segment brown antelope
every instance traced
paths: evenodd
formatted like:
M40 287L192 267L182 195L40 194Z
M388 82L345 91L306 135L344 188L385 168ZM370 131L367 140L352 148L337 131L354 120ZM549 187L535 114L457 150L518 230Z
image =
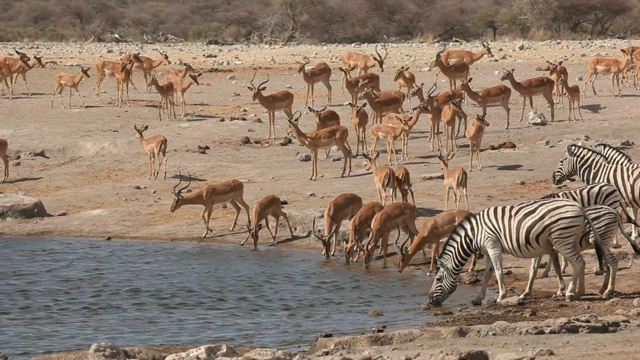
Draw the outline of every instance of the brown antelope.
M191 180L190 175L188 184L176 191L176 188L182 183L182 177L180 173L180 182L173 187L174 199L170 209L171 214L184 205L200 205L204 206L201 216L204 222L205 227L205 231L201 238L206 238L209 232L214 232L210 227L210 220L212 213L213 206L216 204L230 203L236 211L236 215L229 231L233 231L236 225L241 210L240 205L244 208L247 214L247 226L251 227L249 211L249 205L243 200L244 184L240 181L235 179L216 184L208 184L196 191L183 194L182 192L189 187Z
M123 62L117 61L113 61L103 60L96 64L96 71L97 75L96 86L96 96L101 102L100 91L100 86L103 80L107 77L116 77L116 72L120 71L122 66ZM129 62L129 61L133 61L135 65L142 62L142 61L136 52L129 60L123 63L125 64ZM136 91L138 90L133 83L134 82L130 82Z
M399 263L398 272L402 273L405 268L409 265L413 257L421 250L425 256L424 247L428 244L432 244L432 248L429 275L435 271L436 261L439 251L440 240L444 238L448 238L459 223L472 213L465 210L451 210L445 211L437 215L427 219L423 222L419 232L410 245L408 249L405 250L406 241L396 250L402 259Z
M398 91L389 91L377 92L365 82L361 82L359 88L365 89L359 98L360 100L364 99L368 102L373 114L372 124L380 123L382 118L383 113L389 112L404 113L402 106L405 99L405 94Z
M403 129L404 127L403 123L397 118L399 118L405 121L408 129L402 132L401 136L402 142L402 160L408 160L408 149L409 135L412 130L417 123L421 114L424 113L430 114L431 111L426 104L422 104L412 109L414 111L412 115L404 114L391 113L384 116L382 120L383 124L392 126Z
M281 216L286 220L290 233L292 239L294 236L287 214L282 209L282 205L285 204L277 195L268 195L254 205L253 212L253 227L247 226L249 233L245 239L240 244L242 247L251 236L255 248L257 248L257 244L259 240L259 231L263 228L262 221L264 221L267 229L272 237L273 244L277 245L276 237L278 230L279 220ZM274 233L271 231L268 219L270 215L276 220Z
M509 103L511 95L511 88L505 85L498 85L483 89L479 91L475 91L469 86L473 78L469 78L468 82L463 80L461 84L458 88L464 91L470 99L477 103L482 109L482 113L485 114L488 104L496 103L500 103L506 112L507 114L507 121L505 129L509 129L510 111Z
M559 61L558 63L554 63L550 61L547 61L548 66L543 68L535 68L538 69L549 71L550 77L554 82L555 84L555 103L559 103L561 108L563 106L563 99L562 86L560 83L560 77L564 76L568 79L568 72L566 68L562 65L563 61Z
M315 221L315 216L312 225L312 234L322 242L323 246L323 255L328 258L335 255L336 247L341 224L344 220L351 219L362 207L363 203L361 197L353 193L345 193L336 197L327 207L324 213L325 225L324 231L325 235L321 237L316 230ZM333 247L331 246L333 237Z
M173 75L178 76L182 78L185 78L189 73L196 72L196 71L190 64L186 63L184 63L184 68L181 70L176 69L171 67L168 67L163 70L163 74L166 75Z
M329 149L335 145L342 151L344 159L343 168L341 177L344 177L348 163L349 168L347 176L351 174L351 150L347 141L348 135L348 131L346 127L340 125L331 127L318 131L313 131L305 133L299 128L298 121L301 115L297 110L297 118L294 113L288 120L289 124L288 132L294 133L299 142L309 149L312 154L312 174L309 180L316 180L317 176L318 149Z
M139 128L134 124L134 129L136 132L136 137L140 142L147 153L149 165L149 172L148 179L151 179L152 175L157 180L161 165L164 164L164 171L163 180L166 180L166 161L167 139L162 135L156 135L149 138L144 138L143 132L148 129L148 125L143 125ZM158 163L157 170L155 167L155 159Z
M614 79L616 80L618 91L618 96L621 97L620 80L620 74L628 67L631 60L632 54L628 52L624 49L620 49L624 56L622 60L614 58L592 57L587 64L588 72L585 78L583 94L586 99L587 82L591 82L593 92L594 96L598 96L595 90L594 82L599 74L610 74L611 84L611 93L612 97L615 97L614 92Z
M358 96L362 90L359 84L366 82L369 86L373 87L375 91L380 91L380 78L378 74L372 73L367 73L357 77L350 77L350 70L340 67L339 70L343 73L342 82L342 89L346 88L348 92L351 96L351 103L357 103Z
M416 82L415 75L409 71L409 66L403 66L397 70L394 77L394 81L398 87L398 91L401 91L403 87L407 89L407 95L409 102L411 108L411 94L416 85L415 82Z
M148 84L150 76L154 70L165 62L169 65L171 64L167 54L161 51L157 51L160 53L161 57L157 59L153 59L149 57L145 56L140 56L138 53L134 54L127 54L123 55L120 59L121 62L127 62L138 55L140 62L135 63L133 68L138 69L143 71L144 80L145 84ZM149 93L150 86L147 85L146 93ZM165 75L167 74L165 71Z
M565 91L568 98L569 110L569 120L570 122L573 113L573 120L577 122L575 113L576 109L576 104L580 115L581 121L584 121L581 113L580 106L580 90L578 85L568 85L567 77L561 76L559 80Z
M26 89L29 96L32 95L30 90L29 90L26 78L26 73L30 70L37 66L44 68L45 66L43 62L42 63L42 58L34 55L32 60L27 64L23 62L19 61L20 66L13 74L12 85L11 83L12 88L15 87L16 81L17 83L18 76L21 76Z
M371 170L373 174L374 183L378 194L379 200L385 207L386 203L386 188L390 189L389 197L391 202L395 202L396 196L395 192L396 190L396 179L395 174L392 168L388 166L378 166L377 161L380 154L376 152L371 157L364 153L363 156L368 162L367 170Z
M351 121L354 127L355 132L357 140L356 154L357 156L359 147L361 147L363 154L367 148L366 141L366 127L368 123L368 114L364 109L368 103L364 102L361 106L353 103L349 103L352 109L351 114Z
M7 181L9 177L9 164L7 154L8 147L8 143L6 139L0 139L0 159L2 159L4 166L4 173L2 181L3 182Z
M292 107L294 99L294 95L290 91L283 90L266 96L262 93L266 88L264 85L269 82L269 75L267 72L267 79L256 87L253 83L256 73L254 75L250 82L248 89L253 92L252 99L259 102L268 112L269 124L269 134L268 138L275 138L275 111L282 110L289 119L293 116Z
M406 136L408 139L408 134L410 130L409 126L405 120L398 116L396 116L396 120L400 123L399 127L391 125L381 124L376 124L371 126L370 131L372 139L372 146L369 152L372 154L376 151L376 147L378 139L387 139L387 148L389 165L393 156L393 162L397 167L397 159L395 145L395 141L399 138ZM403 160L407 157L404 151L400 158ZM402 141L402 146L404 146L404 142Z
M472 167L474 148L478 162L478 170L482 172L482 164L480 156L480 148L485 128L489 126L489 123L485 119L485 115L477 115L471 122L468 128L465 133L465 137L469 140L470 154L470 172L472 171Z
M13 62L5 59L14 59L9 57L4 57L5 61L0 61L0 78L9 91L9 98L12 99L13 95L13 86L12 75L24 66L30 66L29 62L30 58L25 56L20 58L17 62ZM4 93L4 87L3 90Z
M159 105L158 103L159 116L160 122L162 119L162 115L161 115L163 107L166 108L167 115L167 119L176 118L175 110L174 93L174 86L172 82L168 82L163 85L159 84L155 75L152 75L150 81L148 85L154 86L160 96Z
M383 48L385 52L384 58L378 51L378 45L375 46L376 55L371 54L371 56L359 53L347 52L341 57L341 62L343 67L347 68L356 67L358 70L358 75L362 75L363 73L367 73L369 69L375 67L376 65L380 67L381 72L384 72L384 62L388 54L386 44L383 44Z
M398 230L398 242L401 227L405 229L409 234L409 238L415 237L418 233L415 223L417 210L415 206L407 202L398 202L389 205L376 214L372 221L371 228L371 232L367 246L363 249L365 254L364 258L365 268L369 268L373 253L379 242L381 242L381 247L383 255L383 267L386 267L386 259L388 244L389 233L394 230Z
M174 92L179 95L179 99L181 107L181 115L183 118L186 114L185 106L186 105L184 96L187 90L194 84L199 85L198 79L203 73L199 73L197 74L189 74L187 78L182 78L178 76L168 75L164 77L163 84L171 83L173 84Z
M65 87L69 87L69 108L71 108L71 104L72 90L75 90L78 97L81 103L83 108L85 107L84 103L80 95L78 90L78 86L84 77L91 78L88 72L90 68L81 67L81 72L75 76L65 73L60 73L55 75L54 79L55 87L51 100L51 108L53 108L53 103L56 92L59 96L64 110L65 106L61 94Z
M527 100L528 99L531 107L533 110L533 96L542 95L547 101L549 105L551 114L551 121L554 121L554 109L553 92L555 84L551 78L545 76L530 78L519 82L515 80L513 73L515 69L510 70L504 69L504 73L501 77L501 81L508 80L513 88L515 90L523 97L523 103L520 121L523 119Z
M464 92L457 89L445 91L433 97L431 96L436 89L437 84L433 84L429 90L426 99L424 95L423 90L424 83L416 87L412 93L411 96L419 98L421 104L426 103L431 112L435 106L436 107L442 109L453 100L462 100L464 97ZM458 136L461 128L462 121L464 121L464 128L466 131L467 121L467 114L463 111L461 111L456 114L459 120L458 125L458 130L455 135ZM437 131L439 134L439 124L440 118L439 112L431 116L432 125L436 124ZM429 140L433 140L432 136L431 134Z
M445 189L445 204L444 209L446 212L448 205L449 195L452 189L454 193L454 200L456 204L456 210L459 209L461 198L461 191L463 192L467 211L468 209L467 180L468 176L466 171L461 167L456 167L450 170L449 169L447 159L446 159L440 155L436 155L440 162L440 166L444 176L443 182Z
M311 107L308 107L308 110L315 115L316 130L321 130L333 126L340 125L340 117L336 111L332 110L326 110L328 106L326 106L320 110L316 110ZM325 160L329 154L331 149L330 148L325 151Z
M370 202L361 207L361 208L350 221L349 232L349 239L344 249L347 264L357 261L362 247L362 242L364 239L368 230L371 229L371 223L376 214L381 211L384 207L380 202ZM356 253L354 258L353 254L354 250Z
M399 166L394 169L396 187L401 194L402 201L408 202L408 194L411 193L412 201L413 205L415 205L414 193L412 189L412 185L409 171L406 167Z
M460 104L456 100L452 100L450 103L443 108L441 116L444 127L445 143L445 150L446 156L448 156L457 150L457 145L455 137L455 122L458 112L463 112ZM449 147L449 142L451 142L451 147Z
M130 107L129 92L129 85L131 77L131 71L134 63L130 59L128 63L122 63L119 68L116 68L114 75L116 79L117 85L117 106L121 108L123 101L123 94L126 88L127 106Z
M450 90L456 89L456 85L457 79L465 79L465 80L469 78L470 70L469 64L462 62L457 63L453 64L446 64L442 59L441 54L446 50L446 46L437 52L434 60L430 63L429 68L438 67L441 72L449 79Z
M633 55L639 48L640 50L640 46L637 46L631 45L624 48L628 53L632 55L633 63L630 62L624 70L623 69L622 76L622 81L623 85L628 86L629 86L629 80L627 74L628 71L632 69L632 68L637 69L637 66L638 62Z
M441 58L444 64L449 64L451 65L460 63L464 63L470 66L479 60L486 55L493 57L493 55L489 46L487 42L482 42L483 49L475 53L468 50L452 49L444 51L441 55ZM439 68L434 75L434 83L438 82L437 81L437 77L441 71Z
M640 52L635 51L631 53L635 66L633 73L633 86L634 86L636 90L640 90L640 85L638 81L638 77L640 73L640 65L639 67L640 61Z
M332 89L330 81L332 70L326 63L322 62L318 64L312 68L308 70L304 69L306 65L309 64L310 60L308 60L301 64L298 70L298 73L301 73L304 80L307 86L307 92L305 100L305 108L308 104L309 92L311 92L312 106L314 105L314 87L315 83L320 82L324 84L327 89L328 93L328 97L327 104L331 104L331 93Z

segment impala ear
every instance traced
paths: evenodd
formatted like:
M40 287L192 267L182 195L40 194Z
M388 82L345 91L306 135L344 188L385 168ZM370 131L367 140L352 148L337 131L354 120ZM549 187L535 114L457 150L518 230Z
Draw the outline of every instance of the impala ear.
M367 106L367 102L365 102L364 104L363 102L362 108L365 108Z
M266 90L266 87L264 86L262 87L260 87L259 90L262 91Z
M247 87L247 88L252 91L255 89L254 87L250 86Z
M563 62L564 61L559 61L558 64L558 66L561 66Z

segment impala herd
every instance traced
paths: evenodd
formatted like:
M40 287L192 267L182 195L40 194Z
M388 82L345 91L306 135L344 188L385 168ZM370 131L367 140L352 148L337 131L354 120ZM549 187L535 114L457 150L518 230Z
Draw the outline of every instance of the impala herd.
M306 85L305 108L315 116L315 130L302 131L299 121L302 113L294 110L294 93L285 90L265 94L270 79L268 72L265 80L255 86L256 72L249 82L252 100L257 102L268 112L268 138L276 138L275 123L277 111L283 111L287 117L289 133L311 152L312 169L310 181L318 178L318 150L325 149L325 159L334 145L342 154L343 162L342 177L351 175L351 159L360 152L367 161L366 169L372 172L378 200L366 203L358 194L343 193L329 203L324 213L324 230L322 234L316 230L314 218L311 233L323 243L323 255L328 258L335 254L342 222L349 221L348 241L343 248L347 263L357 261L361 254L368 268L379 243L385 266L389 235L396 231L395 247L399 256L398 272L410 265L411 259L428 244L434 244L430 270L434 271L439 241L449 235L468 214L468 172L462 167L449 167L449 161L457 150L456 138L462 131L469 144L469 172L472 172L474 153L477 160L477 170L482 171L480 149L484 133L489 125L486 117L489 104L499 104L507 112L505 129L509 128L511 95L514 89L523 99L520 122L523 118L527 100L533 109L533 96L542 95L549 105L551 121L555 118L554 108L567 95L569 107L569 121L576 120L576 108L581 118L580 103L581 94L578 85L570 85L567 69L561 64L548 61L546 67L536 69L550 72L548 76L541 76L517 81L513 70L504 69L500 80L511 85L499 84L482 89L472 89L471 66L485 56L494 57L489 44L482 41L480 52L442 48L428 64L429 68L437 68L432 86L426 89L406 65L398 68L393 78L397 90L381 90L380 76L371 70L378 69L382 73L389 52L386 45L375 47L375 54L348 52L340 57L341 89L349 94L350 118L356 137L355 154L348 141L349 131L341 122L340 114L326 107L315 108L314 84L321 83L327 88L327 105L332 105L331 66L323 61L309 68L310 60L300 61L297 71ZM175 103L180 102L180 116L185 116L185 94L192 85L199 85L200 74L189 63L180 69L168 67L163 69L163 76L160 80L154 72L162 65L172 64L166 53L160 51L157 59L135 53L122 55L118 60L102 60L96 64L96 96L100 102L101 84L108 76L116 80L116 106L129 105L129 84L133 85L132 70L142 70L146 91L154 87L159 94L158 117L175 118ZM184 176L180 173L180 181L173 189L174 200L169 211L173 212L185 205L203 205L204 238L211 232L210 221L214 204L229 203L237 211L231 230L235 228L242 207L246 210L248 235L240 245L251 239L257 248L259 230L266 227L275 245L280 216L286 220L290 235L294 236L287 214L282 209L285 202L275 195L267 196L255 204L251 218L248 204L243 200L244 184L236 180L205 186L195 191L187 191L192 178L180 189ZM401 161L409 160L408 146L412 131L422 114L429 117L430 128L429 137L431 151L437 151L445 190L444 212L423 222L420 231L416 227L417 210L409 171L398 164L396 142L401 141ZM595 96L594 79L601 74L611 75L611 96L617 83L620 97L620 78L628 82L626 75L632 62L640 62L640 53L636 47L621 49L623 59L595 57L588 61L582 96L587 97L586 88L590 81ZM44 67L42 58L14 50L18 57L0 57L0 81L12 99L17 78L21 76L28 92L26 74L34 67ZM148 179L157 179L164 165L162 178L166 180L167 138L162 135L144 137L148 125L134 126L135 134L148 156ZM85 107L78 88L84 78L90 78L90 68L81 67L76 74L58 73L54 78L55 87L51 97L51 108L57 93L65 109L62 93L65 87L69 88L69 109L73 90ZM469 120L462 104L469 99L478 104L482 112ZM9 176L6 139L0 139L0 156L4 164L4 182ZM379 154L377 144L379 140L385 141L388 166L378 164ZM449 90L436 94L438 74L443 74L449 79ZM447 211L450 192L454 193L455 210ZM633 86L640 87L637 80L640 67L636 66L633 75ZM275 218L276 225L273 232L269 225L268 216ZM401 230L408 234L407 240L399 244ZM406 113L403 104L408 98L411 114ZM440 133L442 122L445 141L443 148ZM458 209L464 196L466 210ZM419 102L414 108L410 102L416 96ZM402 201L396 201L398 191Z

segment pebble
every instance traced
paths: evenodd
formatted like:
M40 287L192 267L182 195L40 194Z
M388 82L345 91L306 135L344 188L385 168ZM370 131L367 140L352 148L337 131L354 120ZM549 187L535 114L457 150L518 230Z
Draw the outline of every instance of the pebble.
M302 153L297 155L297 160L302 162L306 162L311 160L311 155L306 153Z
M12 166L16 167L21 165L22 164L21 161L17 160L16 160L12 162L11 165Z
M235 80L236 78L237 77L233 74L229 74L227 77L228 80Z
M640 307L640 298L635 298L633 301L633 305L636 307Z

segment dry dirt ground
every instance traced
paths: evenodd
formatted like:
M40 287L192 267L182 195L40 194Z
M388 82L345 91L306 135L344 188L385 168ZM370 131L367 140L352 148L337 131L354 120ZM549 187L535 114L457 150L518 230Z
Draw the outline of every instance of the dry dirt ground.
M235 213L231 207L215 206L212 224L214 235L202 241L203 226L199 207L185 207L172 214L169 210L179 171L193 175L192 188L236 178L245 182L245 199L251 206L267 194L276 194L289 203L284 208L292 217L298 238L286 242L285 229L281 228L281 246L293 248L312 247L320 249L319 244L307 237L312 216L319 214L334 197L343 192L356 192L367 202L377 200L371 174L364 169L362 157L354 158L351 177L339 178L342 162L320 159L318 181L310 181L311 163L298 161L295 154L308 152L296 143L284 146L267 141L267 113L252 98L247 86L255 71L258 82L270 75L266 93L291 87L295 97L294 110L303 109L305 87L295 64L306 56L314 63L325 61L332 67L333 107L350 129L349 142L355 150L355 136L348 119L348 96L340 92L339 56L347 50L372 52L374 46L265 46L143 45L142 54L156 57L158 48L167 52L171 60L188 62L203 72L200 86L192 86L186 94L188 116L174 120L157 120L157 93L138 94L131 90L131 107L115 107L115 81L109 77L103 84L103 103L95 100L95 63L100 59L115 59L122 53L140 50L139 45L26 43L0 45L0 55L11 54L14 47L41 56L50 65L32 70L26 77L33 95L28 97L20 79L15 87L16 98L0 97L0 138L9 139L9 154L43 150L48 158L23 156L11 169L10 181L0 185L0 193L21 193L41 199L51 215L66 212L65 216L0 222L0 234L7 236L59 236L133 238L221 242L240 242L245 236L243 211L236 232L227 231ZM607 142L616 145L625 140L636 141L639 91L626 87L622 97L611 98L608 77L600 77L596 82L598 98L589 93L582 106L583 122L567 122L568 108L557 108L555 122L539 127L528 125L526 121L518 122L522 100L515 91L511 99L511 128L505 131L506 114L500 107L490 107L486 118L490 124L482 144L483 172L474 169L469 175L469 209L476 212L490 205L508 204L536 198L554 190L549 179L567 144L588 139L587 143ZM534 298L508 312L492 304L479 312L472 308L454 317L441 317L449 325L487 324L498 320L523 321L525 308L537 310L536 320L588 313L602 315L631 310L640 290L637 284L638 264L630 267L622 260L617 285L620 296L614 305L595 296L600 278L589 273L585 300L571 303L550 299L556 288L555 277L536 281ZM491 44L495 59L482 59L470 68L475 89L499 84L502 68L514 68L517 80L544 74L534 69L548 61L564 60L572 84L586 72L586 60L597 53L618 56L620 48L631 43L613 40L592 42L560 42L530 43L500 42ZM422 180L421 175L440 172L438 162L428 146L428 120L423 117L410 136L409 160L400 163L411 171L419 216L431 216L444 208L442 180ZM394 70L408 64L420 82L431 83L434 75L424 69L438 50L434 44L390 44L381 87L392 89ZM147 135L162 134L168 138L168 180L147 180L147 157L134 135L133 125L149 124ZM78 67L67 67L71 62L90 66L91 78L83 81L79 88L87 107L81 109L74 94L72 110L63 110L57 98L50 109L54 75L60 72L79 73ZM567 347L576 358L597 353L605 356L640 349L638 343L621 336L597 335L592 343L604 345L583 347L578 335L569 337L575 346ZM522 292L527 275L528 261L507 258L507 286ZM450 165L464 167L468 170L468 142L458 137L460 147ZM482 346L510 350L526 341L487 338ZM284 138L288 128L282 112L275 114L277 135ZM488 151L486 147L509 140L518 145L516 150ZM326 104L326 90L320 83L316 87L316 107ZM314 127L312 115L305 113L299 122L305 131ZM541 97L534 98L534 106L549 118L549 110ZM627 259L631 248L626 242L618 252L620 259ZM472 102L463 107L471 117L481 110ZM626 150L633 159L640 159L639 147L631 146ZM262 143L241 145L239 139L245 135ZM528 337L526 343L532 345L550 336ZM211 146L207 154L194 152L199 144ZM140 71L133 76L139 89L144 88ZM441 91L449 89L441 74L438 86ZM229 121L231 117L245 114L247 121ZM387 162L383 144L379 144L383 165ZM591 269L594 262L590 256L586 269ZM251 113L264 120L254 123ZM478 49L480 44L467 44L469 48ZM341 256L330 261L343 261Z

